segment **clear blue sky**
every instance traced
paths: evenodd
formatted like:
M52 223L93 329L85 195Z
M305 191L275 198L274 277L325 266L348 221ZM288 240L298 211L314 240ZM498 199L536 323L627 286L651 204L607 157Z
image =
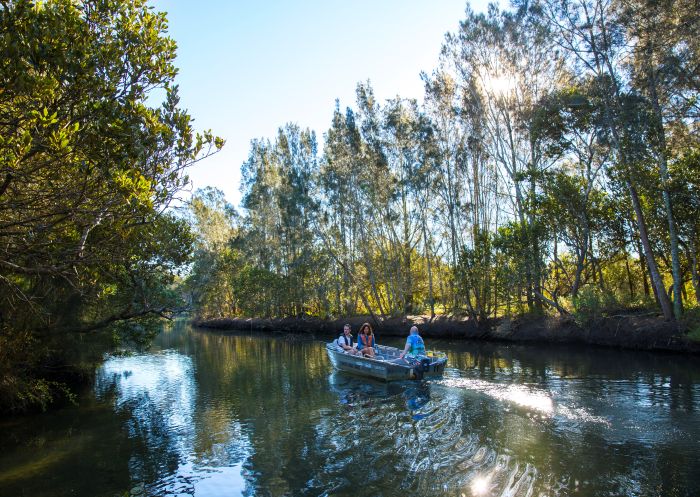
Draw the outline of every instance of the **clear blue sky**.
M193 166L189 171L194 187L214 186L224 191L228 200L237 206L239 202L240 165L246 160L251 139L259 137L273 138L281 125L290 121L315 130L320 142L331 121L335 99L340 99L341 108L354 105L356 82L370 80L380 101L397 95L422 99L423 88L419 76L421 70L431 72L436 65L445 33L456 31L460 20L464 18L465 0L273 0L157 0L152 3L158 10L168 12L169 34L177 43L181 106L189 110L199 130L208 128L228 141L222 152ZM471 2L475 11L485 10L487 2Z

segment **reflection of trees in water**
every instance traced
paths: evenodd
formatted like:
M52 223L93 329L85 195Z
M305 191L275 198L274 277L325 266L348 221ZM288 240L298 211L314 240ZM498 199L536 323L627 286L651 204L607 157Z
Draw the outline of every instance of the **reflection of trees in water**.
M254 495L269 493L276 495L297 491L305 487L309 464L309 449L314 443L314 417L331 399L322 389L322 380L328 369L326 359L318 352L318 344L306 343L292 343L274 338L243 336L227 336L205 333L195 337L199 347L196 354L198 367L195 373L199 387L199 403L217 405L217 410L241 423L243 432L247 438L248 454L243 466L249 492Z
M12 495L94 494L95 487L111 495L145 480L148 495L202 494L201 482L246 495L474 495L480 491L493 495L555 495L612 493L618 495L687 495L698 486L697 451L698 366L679 356L630 354L599 349L576 352L560 349L466 343L429 344L435 348L448 350L450 368L442 381L382 383L333 372L321 342L290 342L274 337L204 333L177 325L157 339L158 347L180 351L111 360L98 376L97 393L103 403L46 415L43 427L11 428L13 439L0 443L0 470L0 489ZM538 409L531 399L517 403L510 394L552 400L551 409ZM586 414L594 414L610 422L591 421Z
M679 354L623 350L585 346L578 348L573 343L562 346L543 344L504 344L491 342L438 340L430 343L430 347L448 351L449 366L463 370L477 369L486 373L507 372L520 375L524 378L535 379L543 375L557 374L558 376L579 378L604 376L609 379L631 378L645 371L652 371L656 374L677 378L680 383L700 383L700 368L696 360L692 357Z
M97 489L103 495L119 495L129 487L131 479L128 462L138 442L122 435L121 427L128 417L125 413L115 415L110 405L96 404L87 399L81 402L80 408L70 408L33 417L19 418L8 425L4 421L0 427L0 489L0 496L14 496L53 497L59 495L96 495Z
M186 328L162 335L159 344L189 352L194 358L191 430L174 434L169 419L158 410L159 403L145 397L134 401L131 418L139 418L132 430L145 442L134 449L132 460L139 460L137 474L160 483L150 490L195 489L182 468L183 454L188 453L195 467L232 467L241 464L247 495L317 494L350 495L469 495L483 490L493 494L523 495L541 492L595 491L612 485L623 495L631 490L693 484L689 475L674 472L666 457L691 467L693 461L663 451L652 457L642 441L629 441L626 433L616 435L600 424L539 413L479 393L444 387L437 382L379 383L331 372L322 344L312 342L292 343L272 337L191 332ZM500 386L531 384L561 402L601 395L615 399L614 411L638 420L638 401L656 402L664 410L692 407L698 392L683 387L689 374L672 365L660 366L653 375L642 374L645 358L629 356L616 365L605 353L571 353L523 347L474 346L461 344L448 354L451 371ZM627 389L618 393L607 377L623 379ZM622 446L639 459L635 465L617 449ZM577 381L581 374L591 376L585 381ZM190 447L182 447L183 434Z
M551 417L479 395L437 387L429 383L385 384L331 374L322 345L312 343L292 344L273 338L202 334L199 361L206 356L209 366L200 369L211 376L212 387L223 394L229 407L242 421L251 442L251 455L246 461L249 492L279 494L287 492L313 494L327 492L337 495L401 495L454 494L459 488L468 495L476 481L496 494L524 495L528 492L571 492L585 485L589 489L607 488L607 481L619 480L618 488L652 488L652 483L668 479L649 467L655 464L647 458L642 470L630 471L622 457L614 461L605 453L615 453L618 442L603 425L576 418L581 413L575 412L568 418L556 414ZM643 370L646 359L633 354L614 365L619 350L607 355L598 351L581 353L525 347L459 346L467 349L448 352L450 366L498 385L536 384L538 389L566 403L571 399L589 400L606 381L597 382L596 377L619 376L651 385L655 380L645 379L637 371ZM644 443L632 443L630 450L643 457ZM682 376L681 368L666 366L660 371ZM612 397L634 409L634 399ZM591 381L577 382L578 375L591 375ZM324 388L329 388L335 396L330 398Z
M191 449L194 434L192 424L196 388L191 375L192 366L190 358L172 353L110 359L98 372L95 390L98 399L112 398L115 411L125 419L122 429L134 443L128 461L132 482L157 482L177 472L178 468L186 462Z

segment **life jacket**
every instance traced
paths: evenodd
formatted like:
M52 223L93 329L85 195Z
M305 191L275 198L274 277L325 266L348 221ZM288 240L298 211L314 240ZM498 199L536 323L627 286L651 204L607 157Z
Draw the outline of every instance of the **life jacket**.
M345 345L348 346L353 346L353 339L351 334L349 337L344 334L343 334L338 338L342 338L345 342Z
M363 348L366 347L373 347L374 337L375 336L371 335L360 334L359 337L359 341Z

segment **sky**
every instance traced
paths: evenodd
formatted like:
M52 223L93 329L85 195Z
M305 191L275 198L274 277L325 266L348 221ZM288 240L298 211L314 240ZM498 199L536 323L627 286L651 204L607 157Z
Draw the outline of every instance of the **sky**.
M192 116L196 130L210 129L227 141L222 151L192 166L188 172L194 189L210 186L223 190L228 201L237 206L240 201L240 166L247 159L250 141L255 138L275 138L278 128L289 121L316 131L320 143L331 122L336 98L342 108L355 106L355 89L358 82L370 80L379 102L398 96L422 100L423 86L419 76L421 71L431 72L437 65L440 49L447 32L455 32L464 16L466 0L184 0L154 0L155 10L168 12L169 34L178 44L177 60L180 103ZM470 2L475 11L486 10L486 1Z

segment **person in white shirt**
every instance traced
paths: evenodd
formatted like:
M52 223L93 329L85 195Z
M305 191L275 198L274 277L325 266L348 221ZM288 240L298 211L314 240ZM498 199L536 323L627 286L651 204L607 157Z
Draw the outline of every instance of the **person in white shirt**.
M345 324L343 329L343 333L339 336L336 342L337 347L343 351L352 355L360 354L359 353L355 346L351 332L351 328L349 324Z

